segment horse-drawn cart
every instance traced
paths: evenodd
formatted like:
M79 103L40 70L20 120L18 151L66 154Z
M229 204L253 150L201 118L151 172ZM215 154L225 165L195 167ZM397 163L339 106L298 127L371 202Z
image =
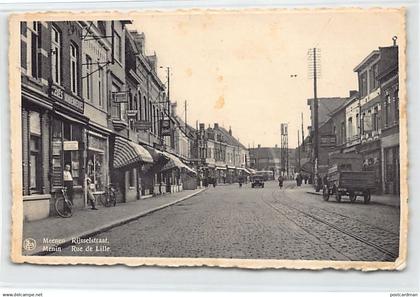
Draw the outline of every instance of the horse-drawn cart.
M342 196L347 195L351 202L355 202L358 196L363 196L365 204L369 203L371 198L371 192L375 187L375 172L371 171L362 171L362 157L358 154L332 154L329 158L329 167L325 182L324 178L323 193L323 197L325 201L328 201L330 196L334 195L337 202L341 201Z

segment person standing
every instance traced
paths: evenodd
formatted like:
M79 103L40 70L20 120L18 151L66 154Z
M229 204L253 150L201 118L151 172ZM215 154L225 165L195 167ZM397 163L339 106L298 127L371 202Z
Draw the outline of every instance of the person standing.
M92 191L92 187L93 185L91 180L88 176L86 180L87 188L87 200L89 201L91 205L91 209L93 210L97 210L95 203L95 198Z
M73 205L73 178L71 172L71 168L70 164L65 164L65 166L63 172L63 184L66 189L68 199L70 200Z

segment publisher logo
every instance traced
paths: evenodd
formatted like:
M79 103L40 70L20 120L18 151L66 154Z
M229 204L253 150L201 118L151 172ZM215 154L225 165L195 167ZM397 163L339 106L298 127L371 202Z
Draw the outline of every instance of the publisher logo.
M23 241L23 249L29 251L34 250L36 247L36 242L35 240L31 238L28 238Z

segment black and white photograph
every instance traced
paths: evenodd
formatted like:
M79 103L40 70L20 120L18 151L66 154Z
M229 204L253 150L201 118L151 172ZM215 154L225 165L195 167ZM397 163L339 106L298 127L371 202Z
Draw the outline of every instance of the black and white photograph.
M390 8L352 9L196 10L71 13L59 12L14 14L10 20L10 72L12 145L13 227L12 260L19 263L56 264L111 264L173 266L209 266L251 268L278 268L386 270L404 269L407 253L407 133L405 75L405 9Z

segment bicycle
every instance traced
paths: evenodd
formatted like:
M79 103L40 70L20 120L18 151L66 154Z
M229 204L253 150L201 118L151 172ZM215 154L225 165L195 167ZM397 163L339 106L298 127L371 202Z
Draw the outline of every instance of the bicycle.
M67 187L62 187L61 189L56 191L55 194L55 209L57 213L60 217L67 218L71 217L73 213L73 205L72 201L68 198L67 191Z
M108 185L105 191L100 197L101 204L106 207L115 206L116 206L116 195L117 189L111 184L109 185Z

